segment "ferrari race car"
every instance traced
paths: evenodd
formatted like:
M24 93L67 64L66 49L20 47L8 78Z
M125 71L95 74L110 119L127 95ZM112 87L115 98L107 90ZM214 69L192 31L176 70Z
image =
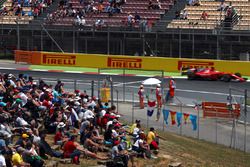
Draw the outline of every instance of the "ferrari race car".
M221 72L216 70L212 68L190 68L185 71L186 76L187 74L188 80L220 80L225 82L236 81L240 82L244 82L248 79L246 78L242 78L241 74L239 73L232 74L232 73Z

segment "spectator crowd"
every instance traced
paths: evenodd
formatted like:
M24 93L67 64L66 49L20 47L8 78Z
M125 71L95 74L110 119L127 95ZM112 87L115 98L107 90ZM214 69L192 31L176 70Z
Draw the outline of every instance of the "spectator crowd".
M64 90L64 82L58 81L56 85L50 85L41 79L36 83L31 76L20 74L17 77L12 74L0 74L0 166L32 166L37 167L44 166L51 157L62 159L69 158L71 163L80 164L80 159L88 157L101 160L105 160L107 166L114 166L119 163L123 166L128 166L129 159L134 167L134 158L139 157L147 159L152 158L158 158L153 155L158 154L159 144L159 138L153 127L147 132L143 130L140 120L136 120L134 124L130 127L124 125L119 120L121 116L117 111L115 106L110 106L108 102L103 104L99 98L89 96L86 91L76 90L73 92L68 92Z
M3 6L0 10L0 15L5 16L32 16L36 17L43 13L46 8L52 4L52 0L7 0L3 5Z

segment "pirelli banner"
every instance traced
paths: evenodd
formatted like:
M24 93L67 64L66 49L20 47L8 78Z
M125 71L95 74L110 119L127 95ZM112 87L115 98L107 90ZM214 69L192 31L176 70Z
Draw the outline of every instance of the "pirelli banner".
M178 72L184 67L213 67L218 70L225 72L229 72L234 73L239 72L244 75L250 75L250 62L244 61L231 61L196 59L180 59L174 58L152 57L124 56L109 55L89 54L79 54L65 53L43 52L38 52L15 50L15 59L16 63L21 62L26 62L30 64L42 65L59 66L78 67L101 68L123 68L132 69L155 70L163 70L167 72Z

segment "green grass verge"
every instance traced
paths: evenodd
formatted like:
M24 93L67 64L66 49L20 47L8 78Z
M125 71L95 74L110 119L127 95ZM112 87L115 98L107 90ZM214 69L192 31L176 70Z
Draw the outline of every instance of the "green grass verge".
M47 70L58 70L69 71L86 72L98 72L98 69L96 68L91 68L73 67L69 67L51 66L46 66L36 65L32 65L31 64L30 69L34 70L38 69ZM153 71L134 70L126 70L126 74L133 74L149 76L161 76L161 72ZM102 73L119 74L123 74L123 71L118 69L113 69L107 70L109 69L105 69L100 72ZM164 76L180 76L180 73L164 72Z

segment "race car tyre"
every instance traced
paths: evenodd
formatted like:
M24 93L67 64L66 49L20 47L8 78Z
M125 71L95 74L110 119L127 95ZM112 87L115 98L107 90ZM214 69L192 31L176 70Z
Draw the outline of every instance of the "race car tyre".
M231 76L227 74L226 74L222 76L222 80L225 82L230 82L231 78Z
M235 73L236 76L241 77L242 77L241 73L237 73L239 72Z

